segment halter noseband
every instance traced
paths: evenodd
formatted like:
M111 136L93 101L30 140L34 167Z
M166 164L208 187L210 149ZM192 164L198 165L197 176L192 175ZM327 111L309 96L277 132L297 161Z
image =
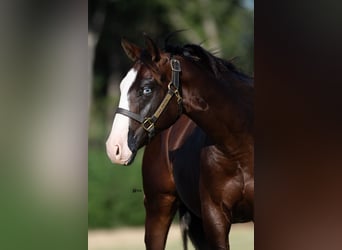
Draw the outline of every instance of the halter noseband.
M140 123L143 128L147 131L150 139L154 135L155 129L155 124L158 119L167 106L173 96L175 95L180 109L181 114L181 108L182 98L179 92L179 73L181 69L179 60L175 59L171 59L170 64L172 72L171 80L168 86L168 91L166 95L153 115L149 117L143 117L139 114L134 113L128 110L118 107L116 113L124 115Z

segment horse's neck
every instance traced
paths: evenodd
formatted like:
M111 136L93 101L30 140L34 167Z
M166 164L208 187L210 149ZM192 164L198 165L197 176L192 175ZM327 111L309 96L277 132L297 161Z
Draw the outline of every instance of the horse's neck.
M253 120L252 114L253 110L252 103L252 87L237 81L231 83L231 86L224 86L216 80L209 77L203 76L200 81L195 79L189 81L183 86L184 96L184 106L188 116L198 124L217 144L221 145L230 151L233 151L242 144L248 143L252 143L251 128Z

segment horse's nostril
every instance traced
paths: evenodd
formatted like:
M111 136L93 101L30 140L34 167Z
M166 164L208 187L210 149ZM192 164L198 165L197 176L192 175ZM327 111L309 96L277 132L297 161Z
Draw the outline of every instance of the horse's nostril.
M116 157L119 157L121 153L120 150L120 146L119 145L115 145L114 148L114 152Z

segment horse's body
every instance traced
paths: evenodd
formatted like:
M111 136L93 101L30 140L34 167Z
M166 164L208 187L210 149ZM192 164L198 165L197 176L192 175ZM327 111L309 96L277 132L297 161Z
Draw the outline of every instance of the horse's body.
M232 223L253 220L254 198L254 166L253 111L253 97L254 89L252 79L238 72L231 63L215 57L197 45L189 45L179 48L160 51L151 39L147 38L147 51L123 40L123 46L128 56L135 61L134 67L122 82L122 94L117 115L114 121L111 135L107 142L108 155L115 162L128 164L133 160L136 150L148 142L148 136L152 137L155 132L164 130L173 124L178 119L180 107L183 109L183 113L196 123L205 133L201 135L189 134L189 130L175 130L175 138L170 130L160 137L158 143L160 148L165 147L169 153L160 155L154 159L162 162L173 158L173 179L163 171L158 172L146 170L149 174L144 176L144 186L158 200L153 204L155 210L161 210L177 198L169 193L170 187L175 186L181 199L191 211L202 218L204 230L211 249L229 249L228 234ZM155 244L157 233L149 235L153 227L160 223L168 227L169 220L153 221L146 224L147 249L162 249L163 244ZM157 182L160 191L165 191L164 195L153 194L153 187ZM183 132L189 139L193 135L196 143L184 141ZM165 209L166 214L174 214L174 208ZM166 238L167 230L162 231L160 227L159 234ZM119 134L119 127L126 129L127 133ZM147 181L158 177L152 184ZM193 150L195 154L188 153Z

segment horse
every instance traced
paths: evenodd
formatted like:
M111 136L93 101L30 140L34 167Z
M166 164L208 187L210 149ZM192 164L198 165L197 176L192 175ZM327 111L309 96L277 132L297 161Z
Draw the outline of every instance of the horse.
M199 204L195 205L196 201L195 196L189 196L183 195L182 200L187 207L202 219L205 235L211 249L229 249L229 242L228 237L231 224L250 221L254 220L254 173L253 100L254 90L253 79L238 71L231 62L216 57L198 45L189 44L182 47L170 46L163 50L159 49L152 39L145 35L146 49L142 49L136 45L123 39L122 46L128 57L134 61L134 65L120 84L121 95L118 109L117 109L111 133L107 141L107 153L113 162L128 165L133 161L137 150L150 141L160 132L166 130L178 120L183 113L196 123L204 132L204 144L199 153L199 167L198 182Z

